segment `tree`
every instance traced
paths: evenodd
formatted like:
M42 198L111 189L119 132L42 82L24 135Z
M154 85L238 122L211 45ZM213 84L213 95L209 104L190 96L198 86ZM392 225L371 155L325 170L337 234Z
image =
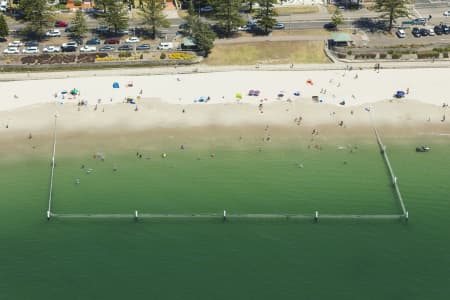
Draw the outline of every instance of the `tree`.
M331 18L331 23L335 25L336 27L344 23L344 21L342 13L340 9L336 9Z
M216 35L213 30L212 30L208 24L204 23L199 19L198 18L192 29L192 37L193 39L196 43L199 48L199 49L204 51L204 56L208 56L208 55L211 51L214 45L214 41L216 37Z
M0 16L0 37L4 37L8 36L9 30L8 25L2 13Z
M110 0L96 0L95 2L95 6L96 8L100 8L104 10L104 12L106 12L108 8L108 4L109 5L113 2Z
M277 15L276 11L274 11L274 5L276 2L276 0L258 0L260 7L257 11L255 17L256 21L257 19L257 24L264 29L264 33L268 35L269 32L277 22L275 18Z
M73 19L72 20L73 35L77 37L82 37L88 30L86 21L83 13L81 10L77 10Z
M234 30L238 27L244 24L243 19L239 12L241 4L241 0L216 0L212 3L214 8L214 14L215 18L219 21L219 25L224 29L226 36L231 36Z
M253 12L253 8L254 4L258 1L256 0L248 0L247 3L249 7L248 11L250 12L248 13L252 13Z
M106 23L110 26L114 28L114 32L117 32L119 30L126 29L128 26L128 13L126 7L123 3L112 0L107 0L111 2L106 2L106 9L104 17Z
M164 3L159 0L143 0L143 4L141 8L142 14L144 18L150 25L152 34L152 38L155 39L156 37L156 32L157 28L162 27L166 28L170 26L170 24L163 12L164 8Z
M19 9L24 12L24 21L28 23L27 29L31 35L38 38L42 37L45 31L51 26L54 21L53 14L46 0L21 0L19 4Z
M396 19L402 17L409 17L410 15L409 10L407 6L413 2L410 0L376 0L374 7L375 11L383 13L379 16L382 18L388 17L389 23L388 30L391 31L394 23L396 23Z
M187 24L184 32L194 40L197 45L199 49L204 51L204 55L206 56L210 53L212 48L213 48L214 42L216 35L209 25L205 23L203 23L199 17L195 12L192 0L188 3L188 15L184 18Z
M192 33L192 29L194 25L198 20L198 16L195 11L194 5L192 0L190 0L188 3L188 7L187 14L184 18L185 24L186 24L184 29L183 27L183 30L186 34L191 35Z

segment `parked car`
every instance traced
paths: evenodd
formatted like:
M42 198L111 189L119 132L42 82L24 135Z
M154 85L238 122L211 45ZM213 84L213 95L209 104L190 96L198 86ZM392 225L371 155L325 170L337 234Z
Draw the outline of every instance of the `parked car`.
M117 34L122 35L128 35L129 34L129 30L125 29L121 29L123 30L119 30L118 29Z
M6 12L7 10L7 6L5 5L0 5L0 12Z
M160 50L169 50L173 49L173 43L169 42L162 42L158 45L157 49Z
M450 11L448 10L449 11L446 11L442 14L447 17L450 16Z
M56 29L52 29L54 30L50 30L45 33L45 36L50 37L60 37L61 35L61 34L60 30Z
M86 40L86 45L96 45L101 44L101 40L98 38L94 38L92 39L91 39L87 41Z
M129 43L136 43L140 42L140 39L137 37L130 37L124 42Z
M200 10L201 13L208 13L213 11L214 10L213 7L209 6L203 6L205 7L201 7Z
M245 26L241 26L236 29L239 31L250 31L251 29L251 27L247 25L243 25Z
M284 29L285 27L286 26L282 23L276 23L273 27L273 29Z
M29 41L25 42L24 46L27 47L38 47L39 45L38 41L34 40Z
M108 45L104 45L106 46L102 46L99 50L100 51L115 51L115 47Z
M430 35L430 33L428 29L426 28L420 28L420 35L422 36L426 36Z
M427 31L428 29L428 34L431 36L435 36L436 35L433 28L428 28Z
M21 41L17 40L15 41L13 41L8 44L8 47L18 47L23 46L23 43Z
M77 49L77 47L72 45L64 47L61 48L62 53L63 52L75 52Z
M109 27L105 25L100 25L102 26L98 26L96 29L97 32L101 33L105 33L109 31Z
M151 48L152 47L148 44L142 44L138 46L137 45L136 50L150 50Z
M412 30L412 33L414 37L421 37L420 29L416 27L415 26Z
M84 46L80 48L80 52L96 52L97 50L98 49L94 46L84 45L86 46Z
M444 34L449 34L450 32L450 27L448 25L442 24L444 25L441 25L442 30Z
M55 23L55 27L65 27L69 26L69 23L65 21L56 21Z
M396 35L400 38L404 38L406 37L406 33L405 33L404 29L399 28L396 33Z
M120 44L120 39L118 38L108 38L110 39L106 39L104 42L104 44Z
M61 48L57 46L48 46L43 49L44 54L45 53L57 53L61 51Z
M67 32L74 32L75 31L75 27L71 26L66 26L68 27L65 27L64 31Z
M414 19L413 22L414 25L425 25L427 21L426 18L416 18L418 19Z
M39 48L37 47L27 47L21 51L24 53L27 54L34 54L39 53Z
M327 23L323 25L324 29L331 31L333 31L337 29L337 28L336 24L329 22L331 23Z
M78 47L78 43L75 41L70 41L66 43L64 43L62 44L62 48L73 47L77 48Z
M120 51L130 51L134 50L133 46L126 44L119 46L118 49Z
M442 35L444 33L442 27L437 25L437 26L434 27L434 31L436 35Z
M3 53L6 54L19 54L20 52L18 48L16 47L9 47L5 49L4 49Z

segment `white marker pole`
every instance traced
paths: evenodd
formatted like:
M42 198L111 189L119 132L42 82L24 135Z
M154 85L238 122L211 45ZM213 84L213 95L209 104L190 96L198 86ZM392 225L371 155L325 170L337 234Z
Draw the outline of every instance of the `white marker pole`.
M316 223L317 222L319 217L319 214L317 210L315 213L314 219Z
M223 221L226 221L227 216L226 215L226 210L224 210L223 213Z
M135 214L134 215L136 221L138 218L138 212L139 211L135 210Z

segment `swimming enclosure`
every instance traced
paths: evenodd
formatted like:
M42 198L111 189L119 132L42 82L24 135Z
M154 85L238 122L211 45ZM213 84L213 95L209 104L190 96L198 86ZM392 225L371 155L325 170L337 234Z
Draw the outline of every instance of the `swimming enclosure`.
M201 219L205 220L210 219L233 220L242 219L251 219L255 220L260 219L301 220L301 219L318 221L320 219L363 219L372 220L401 219L408 220L408 213L399 189L398 183L386 151L386 147L383 143L376 127L372 120L373 129L377 139L377 143L390 176L396 196L401 208L401 213L395 214L322 214L317 210L307 213L295 214L281 213L280 214L266 213L248 214L236 213L219 208L217 212L213 213L180 213L170 214L141 212L137 210L130 209L129 213L69 213L57 213L52 210L54 171L55 173L56 140L57 118L55 115L55 120L53 138L53 147L51 169L49 197L47 215L48 221L52 218L91 219L187 219ZM370 112L371 121L372 116Z

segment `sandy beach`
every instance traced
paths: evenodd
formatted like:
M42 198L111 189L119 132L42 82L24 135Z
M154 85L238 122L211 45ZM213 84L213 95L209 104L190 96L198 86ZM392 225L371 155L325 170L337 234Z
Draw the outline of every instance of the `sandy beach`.
M31 134L49 136L53 129L54 115L58 114L58 135L63 136L113 136L121 133L163 129L206 129L216 127L228 127L236 137L248 130L256 130L255 137L266 126L285 128L286 134L309 136L313 130L319 130L329 138L336 136L365 136L375 120L377 126L389 128L384 134L401 137L427 134L445 136L450 133L447 117L446 79L450 76L450 69L415 69L374 71L345 69L324 71L243 71L143 76L109 76L77 77L75 72L70 78L56 79L41 79L0 82L3 97L0 103L0 128L3 144L16 145L15 141ZM394 99L393 95L398 89L407 92L405 99ZM259 96L248 96L249 90L259 90ZM127 98L132 98L134 104L124 103ZM71 96L70 91L75 88L79 92ZM209 130L207 136L214 137L214 131ZM119 83L119 88L113 88L113 82ZM313 96L317 96L318 101L313 101Z

